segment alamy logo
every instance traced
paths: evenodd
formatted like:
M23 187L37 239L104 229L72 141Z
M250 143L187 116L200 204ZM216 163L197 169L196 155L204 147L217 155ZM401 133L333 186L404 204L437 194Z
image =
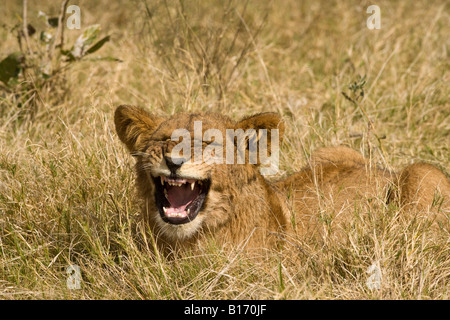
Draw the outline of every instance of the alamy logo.
M375 289L379 290L381 286L381 270L377 263L378 262L375 262L368 268L366 272L372 275L367 279L366 283L367 287L372 290Z
M81 11L79 6L75 5L71 5L67 7L66 13L70 14L72 15L68 17L67 22L66 24L68 29L80 29L81 27Z
M368 29L372 30L375 29L380 29L381 27L381 18L380 7L376 5L372 5L367 8L366 13L367 13L372 15L368 17L366 24Z
M172 132L171 141L181 141L172 149L171 154L172 161L176 164L182 164L187 159L193 159L194 164L204 163L209 164L245 164L247 160L249 164L258 164L258 158L261 165L260 171L262 175L273 175L278 172L279 164L279 129L270 129L270 153L268 147L269 141L268 137L269 133L267 129L249 129L244 131L243 129L226 129L226 134L225 141L221 130L215 129L208 129L202 135L202 121L194 121L194 139L193 144L194 154L192 158L192 143L190 131L186 129L177 129ZM203 149L202 145L204 141L211 141L214 137L214 141L210 143Z
M69 265L66 270L66 273L69 275L66 281L67 287L67 288L71 290L76 289L81 289L81 276L80 267L77 265Z

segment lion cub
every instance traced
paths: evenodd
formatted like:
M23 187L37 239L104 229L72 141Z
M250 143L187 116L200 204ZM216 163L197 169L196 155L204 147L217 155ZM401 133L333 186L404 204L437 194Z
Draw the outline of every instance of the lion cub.
M272 245L280 239L280 234L287 232L306 234L317 228L324 212L323 202L329 203L325 211L333 214L335 221L345 220L353 215L355 202L375 196L382 197L385 203L393 202L408 209L426 210L438 201L440 211L450 208L450 181L439 169L427 164L414 164L397 173L378 168L371 168L361 155L348 147L323 148L312 155L310 165L280 181L270 183L261 172L269 157L274 156L284 132L284 123L277 113L263 113L248 117L236 122L223 115L213 113L197 114L180 113L167 118L162 118L152 115L137 107L122 105L115 111L115 125L118 136L136 159L137 187L142 201L142 218L149 226L158 246L163 250L195 248L203 245L211 237L220 244L239 244L244 243L250 247L264 247ZM260 153L252 151L252 146L259 147Z

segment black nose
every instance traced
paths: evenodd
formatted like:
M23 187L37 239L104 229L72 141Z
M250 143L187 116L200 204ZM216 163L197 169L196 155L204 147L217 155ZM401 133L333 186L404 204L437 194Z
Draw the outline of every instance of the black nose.
M168 167L172 174L176 174L176 171L181 167L184 162L186 162L186 159L182 158L173 158L168 156L164 156L167 166Z

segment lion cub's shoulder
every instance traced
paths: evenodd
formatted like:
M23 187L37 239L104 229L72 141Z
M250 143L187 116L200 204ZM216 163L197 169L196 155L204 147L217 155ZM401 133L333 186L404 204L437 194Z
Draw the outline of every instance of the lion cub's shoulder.
M344 146L339 146L335 147L327 147L321 148L315 151L311 156L311 163L317 165L323 165L327 164L355 166L365 165L366 161L362 155L356 151L348 147Z

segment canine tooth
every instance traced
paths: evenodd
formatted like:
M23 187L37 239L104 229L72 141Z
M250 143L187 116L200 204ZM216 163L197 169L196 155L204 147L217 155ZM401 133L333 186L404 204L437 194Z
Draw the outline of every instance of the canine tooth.
M163 176L159 177L161 178L160 181L161 181L161 185L164 185L164 180Z
M193 191L195 186L195 182L192 182L191 185L191 191Z
M163 208L164 213L166 213L168 209L164 207Z
M187 209L187 213L189 216L190 213L190 209Z

